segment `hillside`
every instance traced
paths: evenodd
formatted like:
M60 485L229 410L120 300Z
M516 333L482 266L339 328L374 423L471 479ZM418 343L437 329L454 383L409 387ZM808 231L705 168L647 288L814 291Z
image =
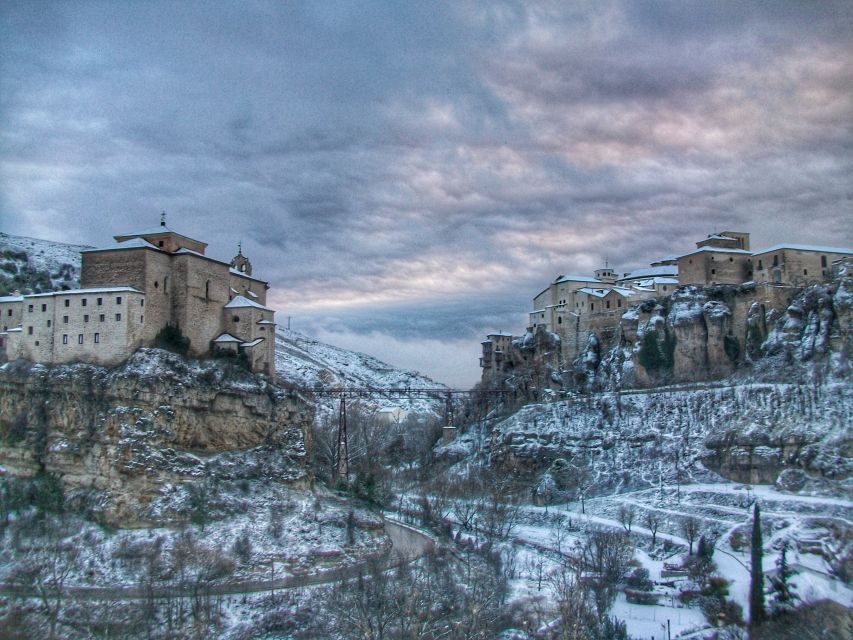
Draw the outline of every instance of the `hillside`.
M337 388L377 389L443 389L444 385L416 372L399 369L368 355L344 349L320 342L295 331L278 329L276 335L276 372L280 380L289 385L310 390ZM409 413L427 414L438 412L443 405L444 398L439 396L434 399L413 399L378 393L366 403L376 408L391 406L399 407ZM318 394L317 400L331 409L334 400Z
M75 245L31 238L14 236L0 232L0 295L7 295L19 290L22 294L39 293L78 287L80 272L80 251L93 247L82 245Z

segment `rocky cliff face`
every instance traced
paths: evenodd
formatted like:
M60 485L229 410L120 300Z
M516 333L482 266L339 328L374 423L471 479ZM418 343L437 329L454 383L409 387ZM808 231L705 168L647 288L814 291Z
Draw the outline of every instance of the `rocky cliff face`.
M310 407L297 395L269 384L264 378L249 374L234 366L213 362L191 362L158 349L140 350L123 365L113 370L83 364L49 367L24 362L8 363L0 368L0 464L9 475L30 476L44 470L59 477L68 495L84 499L96 516L113 525L129 527L182 519L183 515L167 505L175 502L173 492L186 481L235 482L247 479L266 478L295 485L307 485L310 480L306 457Z

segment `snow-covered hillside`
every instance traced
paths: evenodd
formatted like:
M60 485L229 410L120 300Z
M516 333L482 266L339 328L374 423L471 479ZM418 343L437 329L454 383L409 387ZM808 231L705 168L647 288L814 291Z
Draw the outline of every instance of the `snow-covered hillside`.
M416 372L398 369L366 354L351 351L320 342L295 331L279 328L276 335L276 373L283 382L303 389L320 390L339 388L372 389L398 389L402 392L408 389L445 389L444 385ZM387 406L399 407L408 413L429 414L439 413L445 400L439 393L434 399L406 398L403 393L377 394L365 402L379 408ZM317 401L330 407L337 399L320 396Z
M82 245L74 245L0 233L0 289L4 294L19 290L23 293L38 293L79 287L81 257L79 252L93 247Z

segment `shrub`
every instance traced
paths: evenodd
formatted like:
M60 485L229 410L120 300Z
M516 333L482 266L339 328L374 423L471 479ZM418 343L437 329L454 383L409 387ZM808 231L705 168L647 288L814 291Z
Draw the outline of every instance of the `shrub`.
M649 576L649 572L646 568L638 567L633 570L626 579L626 585L632 589L643 591L651 591L653 587L653 583Z
M663 337L660 337L656 329L650 329L645 332L639 354L639 360L642 366L648 371L654 371L668 369L672 369L674 362L675 336L665 329Z
M187 354L190 344L190 339L183 335L178 327L172 324L168 324L160 330L155 338L155 346L183 355Z

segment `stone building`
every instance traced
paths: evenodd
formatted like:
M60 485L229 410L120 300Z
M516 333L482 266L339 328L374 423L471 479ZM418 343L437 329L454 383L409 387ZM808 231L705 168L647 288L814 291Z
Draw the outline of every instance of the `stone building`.
M252 276L251 264L242 254L242 247L230 264L205 255L206 243L190 238L167 227L163 218L159 227L115 236L115 244L82 252L81 289L45 294L0 298L5 352L8 359L23 358L38 362L60 362L83 361L106 365L119 364L141 346L152 346L163 329L171 325L189 339L189 354L203 357L215 349L244 353L252 370L272 374L274 370L274 312L265 306L268 283Z
M752 279L756 282L765 282L801 286L828 279L832 274L832 266L834 262L853 256L853 249L846 248L793 244L780 244L752 254Z
M687 285L739 284L751 280L751 253L749 249L749 233L726 231L714 234L696 243L696 250L678 257L677 261L679 285Z

